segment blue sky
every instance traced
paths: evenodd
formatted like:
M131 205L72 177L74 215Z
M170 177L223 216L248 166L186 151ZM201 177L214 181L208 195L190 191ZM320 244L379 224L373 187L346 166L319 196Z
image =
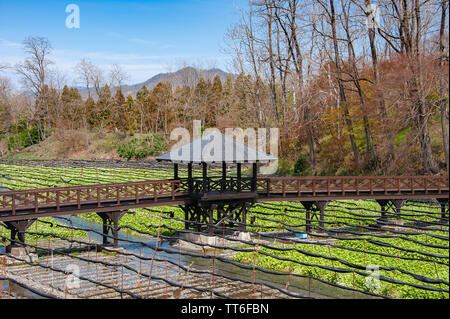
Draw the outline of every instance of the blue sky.
M23 1L10 1L0 0L0 62L12 65L24 59L21 42L28 36L40 36L48 38L53 48L51 59L55 62L55 66L72 81L73 75L73 68L83 57L106 69L115 63L125 69L130 76L129 84L139 82L161 72L174 71L186 64L207 67L216 66L227 70L230 57L223 53L223 37L228 27L239 19L239 9L247 6L249 0L186 0L106 1L95 0L87 1L59 1L55 0ZM80 12L80 28L66 28L66 18L71 13L66 13L66 6L72 3L78 5ZM14 74L10 70L7 74L15 80Z

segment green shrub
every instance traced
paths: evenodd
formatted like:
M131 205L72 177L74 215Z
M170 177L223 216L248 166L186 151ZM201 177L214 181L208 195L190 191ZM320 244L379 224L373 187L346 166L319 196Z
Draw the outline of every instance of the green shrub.
M294 166L294 175L302 175L305 171L307 162L305 158L301 156L301 157L298 158Z
M8 150L10 151L18 149L22 149L32 145L35 144L39 143L42 139L37 128L35 127L31 127L33 128L23 130L17 134L13 135L8 138Z
M164 137L159 134L151 134L143 138L134 138L128 142L123 143L118 146L117 152L120 157L125 158L129 160L133 158L137 159L141 159L150 156L158 155L167 149L167 145L164 139Z

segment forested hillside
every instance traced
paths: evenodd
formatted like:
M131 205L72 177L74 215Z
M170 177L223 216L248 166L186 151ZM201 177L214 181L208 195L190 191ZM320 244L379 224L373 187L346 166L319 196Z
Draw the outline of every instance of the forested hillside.
M95 143L106 133L120 135L124 141L132 140L134 135L163 136L168 144L171 129L181 126L191 129L192 120L201 120L204 127L280 128L280 173L312 175L329 174L351 175L358 174L448 174L449 63L448 54L448 1L408 0L393 1L349 0L336 1L265 0L253 2L249 9L241 12L241 21L226 30L223 42L233 61L233 71L223 80L217 75L213 80L201 78L195 81L178 79L177 86L166 80L149 89L144 85L134 94L124 95L124 74L118 65L113 66L109 73L83 58L73 72L88 91L88 97L83 98L78 89L54 81L50 74L52 45L47 38L31 37L24 40L24 49L29 58L17 65L0 67L0 155L13 157L31 145L67 134L78 137L75 142L81 150ZM1 72L6 67L13 68L33 93L32 97L21 94Z

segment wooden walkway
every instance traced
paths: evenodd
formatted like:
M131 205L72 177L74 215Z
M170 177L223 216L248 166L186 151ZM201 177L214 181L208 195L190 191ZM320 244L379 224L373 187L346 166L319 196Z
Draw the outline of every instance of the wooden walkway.
M180 180L160 180L67 187L47 188L0 192L0 222L7 222L33 219L43 217L79 214L93 212L113 212L142 207L176 205L181 205L190 199L187 182ZM448 201L449 193L449 176L404 176L336 177L259 177L257 181L255 196L256 201L293 201L310 202L351 199L401 200L408 199L436 199L442 201ZM233 197L246 196L251 191L244 189L240 192L236 192ZM217 197L222 194L217 192Z

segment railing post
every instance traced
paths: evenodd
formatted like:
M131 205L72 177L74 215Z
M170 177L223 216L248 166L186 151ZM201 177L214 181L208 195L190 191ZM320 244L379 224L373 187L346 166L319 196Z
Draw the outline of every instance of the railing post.
M80 200L81 202L80 195L80 189L77 189L77 208L80 209L81 207L81 205Z
M15 215L16 211L16 206L15 199L16 201L15 195L16 194L12 194L12 215Z
M317 195L316 194L315 189L315 183L316 181L314 177L312 180L312 186L313 196Z
M172 181L171 184L171 197L173 201L175 198L174 191L175 185L175 181Z
M139 204L139 193L138 184L135 184L135 198L136 204Z
M438 184L437 182L438 188L438 194L441 194L441 179L444 179L440 177L438 179Z
M242 182L241 179L241 163L237 163L237 191L240 192L241 190L241 185L242 187L241 182Z
M35 209L35 213L38 213L39 206L38 205L38 197L37 192L34 193Z
M56 192L56 208L58 212L60 209L60 192L58 189Z
M188 165L188 192L191 193L193 192L193 188L192 171L192 162L189 162Z

